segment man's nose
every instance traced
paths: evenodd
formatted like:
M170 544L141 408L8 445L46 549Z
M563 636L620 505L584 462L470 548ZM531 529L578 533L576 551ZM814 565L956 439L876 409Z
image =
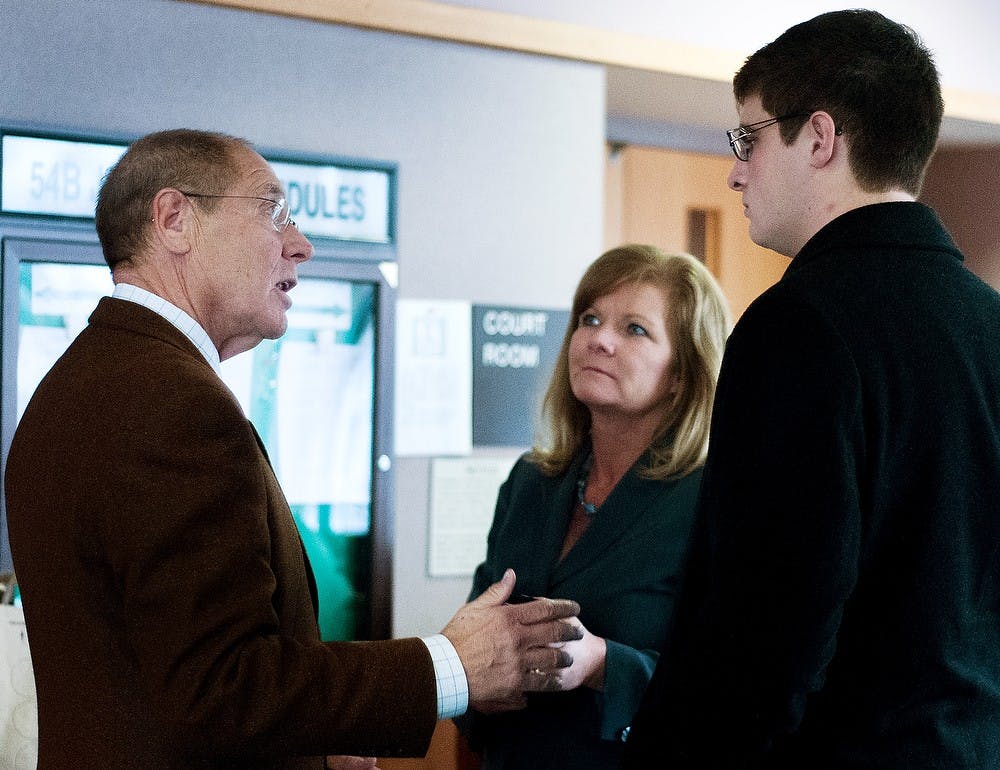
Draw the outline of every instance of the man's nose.
M311 259L314 253L314 248L310 242L301 232L294 222L290 222L284 232L285 240L284 238L283 256L287 259L301 263Z
M727 178L727 186L734 191L740 191L743 187L743 174L746 166L746 162L738 160L735 160Z

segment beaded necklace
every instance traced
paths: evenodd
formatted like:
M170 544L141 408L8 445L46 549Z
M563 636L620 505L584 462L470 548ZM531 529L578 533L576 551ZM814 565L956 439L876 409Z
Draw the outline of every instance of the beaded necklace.
M582 465L577 480L577 497L579 502L585 513L589 516L593 516L597 513L598 505L586 501L585 496L585 491L593 459L592 451L587 456Z

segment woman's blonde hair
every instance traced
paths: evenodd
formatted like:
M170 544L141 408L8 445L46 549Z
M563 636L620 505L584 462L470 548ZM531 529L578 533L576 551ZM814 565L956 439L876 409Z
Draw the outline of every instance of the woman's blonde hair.
M661 290L666 298L665 319L673 351L673 360L669 374L677 377L680 387L654 435L650 450L649 465L641 471L645 477L661 479L683 476L705 463L712 407L724 347L732 324L727 302L713 276L701 262L688 254L666 254L652 245L630 244L607 251L589 266L576 289L568 326L554 370L542 403L542 431L529 457L545 474L560 475L566 471L589 434L591 417L588 408L575 397L570 386L568 355L570 341L582 313L598 299L625 284L650 285Z

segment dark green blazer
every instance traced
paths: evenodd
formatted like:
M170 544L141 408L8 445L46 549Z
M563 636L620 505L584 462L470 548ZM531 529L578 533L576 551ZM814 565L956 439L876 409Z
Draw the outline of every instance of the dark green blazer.
M576 482L582 460L579 456L565 475L553 479L522 457L499 492L486 560L476 571L470 598L477 596L511 567L517 571L517 592L576 600L581 606L580 621L593 633L607 639L605 691L600 693L584 687L567 693L531 695L527 710L490 717L477 715L463 723L474 747L484 751L487 769L614 768L620 758L623 730L628 727L669 630L701 477L700 469L677 481L654 481L641 478L634 467L612 491L580 539L560 563L559 556L576 500Z
M365 643L321 643L301 541L282 491L236 399L189 340L160 316L132 302L105 298L94 312L89 324L41 382L16 431L6 469L5 486L11 545L22 594L38 697L39 769L91 768L95 770L322 767L321 754L424 753L437 719L433 666L425 645L418 639Z
M664 654L632 731L625 767L910 770L997 770L1000 766L1000 294L973 275L932 211L919 203L888 203L857 208L833 220L807 243L779 282L751 305L732 333L723 362L691 560L672 642Z

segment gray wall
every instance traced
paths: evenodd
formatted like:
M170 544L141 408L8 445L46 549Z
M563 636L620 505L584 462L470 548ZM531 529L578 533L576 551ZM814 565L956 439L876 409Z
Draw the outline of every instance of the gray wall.
M0 124L129 137L178 125L238 134L269 150L318 153L395 162L399 165L398 244L401 298L464 299L474 302L565 308L581 271L600 252L603 209L604 71L600 67L168 0L0 0ZM466 579L429 579L426 574L428 459L406 457L397 462L395 629L397 636L438 631L467 593Z

